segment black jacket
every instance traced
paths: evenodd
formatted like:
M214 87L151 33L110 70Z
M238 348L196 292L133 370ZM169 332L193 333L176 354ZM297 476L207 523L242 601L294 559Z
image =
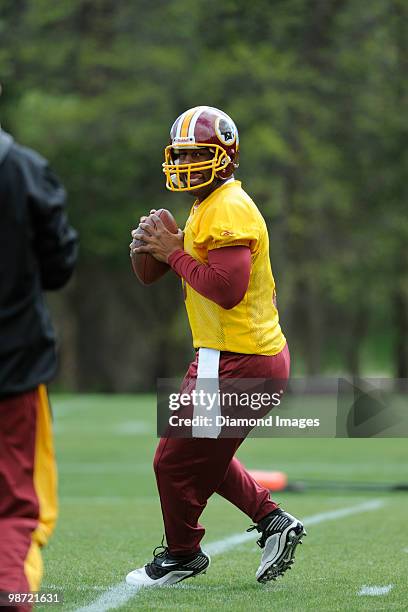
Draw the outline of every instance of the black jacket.
M65 213L65 190L49 167L47 161L34 151L19 145L7 134L0 130L0 397L27 391L51 380L56 370L56 356L55 337L47 307L44 300L43 290L59 289L69 281L76 261L78 241L77 234L69 225Z

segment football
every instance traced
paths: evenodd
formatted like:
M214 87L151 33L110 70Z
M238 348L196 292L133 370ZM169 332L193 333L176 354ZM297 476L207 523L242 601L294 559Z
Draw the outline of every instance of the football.
M133 249L131 255L131 259L133 270L139 281L144 285L149 285L161 278L170 268L170 267L167 263L159 261L151 255L147 253L133 253ZM159 216L166 228L172 233L178 233L178 226L172 214L166 209L158 209L155 214ZM144 241L138 240L133 240L132 247L138 247L142 245ZM150 217L146 217L145 223L153 225L153 222Z

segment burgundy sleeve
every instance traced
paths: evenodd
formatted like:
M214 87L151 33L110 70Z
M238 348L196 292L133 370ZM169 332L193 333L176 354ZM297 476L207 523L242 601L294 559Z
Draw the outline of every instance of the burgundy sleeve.
M208 265L202 264L181 249L174 252L168 259L168 263L177 274L186 280L188 284L200 294L216 303L225 309L230 309L237 305L243 298L248 288L251 266L251 252L248 246L230 246L209 250L208 255Z

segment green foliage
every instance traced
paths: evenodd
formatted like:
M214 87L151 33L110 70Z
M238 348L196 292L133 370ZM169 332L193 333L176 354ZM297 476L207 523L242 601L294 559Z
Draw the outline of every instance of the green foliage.
M298 359L312 373L325 370L325 358L335 346L345 369L357 370L359 348L380 330L394 325L394 296L408 305L408 223L406 215L406 124L403 108L408 96L403 78L407 68L406 4L400 0L374 0L370 2L299 0L246 2L239 0L196 2L192 0L155 1L71 0L56 3L48 0L33 3L4 1L0 14L0 33L4 45L0 52L0 72L4 90L1 106L2 126L49 157L69 190L71 218L82 234L82 262L120 274L127 256L128 231L147 210L163 206L173 209L182 226L191 201L165 192L161 164L170 125L180 112L198 103L221 107L235 118L241 134L241 165L239 176L270 224L272 260L280 291L281 314ZM406 333L400 328L395 337ZM140 301L142 292L134 289Z

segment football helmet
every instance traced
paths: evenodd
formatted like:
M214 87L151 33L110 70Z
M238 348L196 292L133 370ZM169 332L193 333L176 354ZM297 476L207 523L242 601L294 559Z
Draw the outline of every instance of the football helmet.
M239 165L239 140L238 131L232 119L225 113L217 108L206 106L199 106L187 110L176 119L170 131L170 144L165 148L164 155L163 171L166 177L166 187L172 191L190 191L201 188L209 184L216 178L223 180L230 178L235 170ZM194 163L180 163L178 156L181 148L190 149L196 149L201 147L206 148L213 154L211 159ZM192 173L211 170L210 177L200 184L192 185L190 178Z

